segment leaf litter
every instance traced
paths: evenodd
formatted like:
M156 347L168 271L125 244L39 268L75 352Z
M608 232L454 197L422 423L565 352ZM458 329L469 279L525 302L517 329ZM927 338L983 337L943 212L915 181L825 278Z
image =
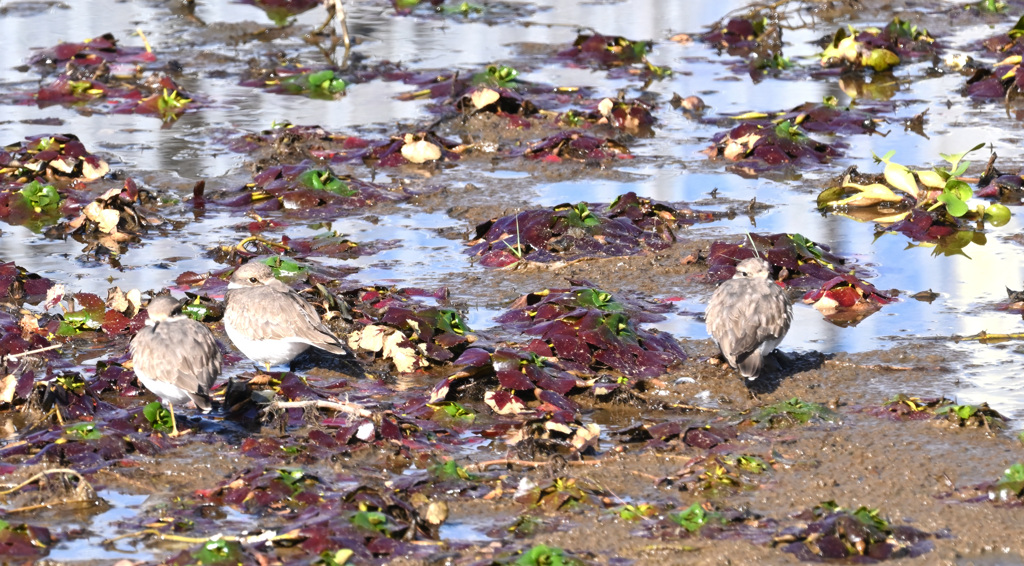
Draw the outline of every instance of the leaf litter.
M233 451L239 464L214 480L209 474L188 486L172 507L125 523L142 537L161 536L188 546L167 562L386 562L397 557L434 557L446 513L436 502L511 500L548 514L570 514L590 506L620 506L612 493L567 467L530 486L522 467L594 463L628 443L686 454L687 462L673 478L688 500L658 505L668 516L644 520L644 530L664 538L743 539L766 548L771 540L804 558L888 558L927 551L928 534L890 525L874 508L845 509L826 504L791 519L808 523L794 527L775 510L750 510L691 499L688 492L717 495L754 488L787 472L786 457L734 453L747 441L793 443L789 425L809 421L811 429L843 426L823 404L797 399L763 404L722 421L657 421L668 404L645 403L643 394L664 386L660 380L691 363L678 342L666 333L642 328L672 310L664 303L575 280L564 290L535 285L499 318L501 340L470 328L447 293L344 282L345 271L308 261L315 256L346 257L356 245L337 232L302 240L287 235L288 224L338 216L423 194L337 175L330 165L389 167L454 166L466 153L465 144L429 129L404 128L373 140L291 125L237 139L238 147L270 149L249 185L229 191L195 192L193 206L259 212L243 228L264 239L251 249L209 252L229 266L220 274L181 274L177 291L189 290L195 316L217 329L216 297L225 290L223 277L240 259L272 257L278 273L303 290L337 329L357 328L362 370L374 376L404 374L389 381L356 379L341 372L279 373L224 387L225 420L189 422L190 438L170 439L163 435L160 414L135 382L123 351L83 369L53 351L40 353L46 368L18 364L4 379L0 407L32 420L32 427L2 447L4 476L42 465L73 465L90 476L115 470L126 475L164 454L192 450ZM716 220L716 213L695 212L628 194L609 205L575 203L540 211L524 231L510 228L524 213L497 218L478 235L488 252L516 249L521 234L539 235L533 249L571 258L582 249L598 258L655 253L677 244L676 231L689 222ZM7 263L1 272L8 297L17 304L46 301L54 311L26 319L4 309L1 345L11 354L54 345L101 342L139 329L141 304L115 292L107 302L91 294L51 292L58 284ZM56 206L85 240L116 234L144 235L149 215L134 182L76 198L64 176L77 175L75 159L53 166L46 149L7 148L14 187L26 223ZM503 154L554 163L565 160L589 162L631 157L631 137L656 124L648 101L557 93L544 127L568 128ZM788 283L839 299L882 305L892 297L864 281L874 275L795 233L755 238ZM826 163L839 151L804 137L815 123L825 131L869 129L856 108L837 115L827 105L799 107L758 127L775 133L760 158ZM516 74L496 64L486 86L468 83L460 98L454 73L436 90L445 105L474 115L490 114L525 133L539 103L527 101L515 87ZM665 73L648 61L649 43L587 33L560 54L568 64L609 70L612 76L651 81ZM444 549L501 563L587 563L597 557L530 541L500 540L489 553L459 542ZM5 507L0 534L37 558L65 534L9 518ZM591 413L604 402L651 411L619 441L606 438ZM529 464L505 460L503 474L468 472L465 449L491 442L511 448ZM932 43L897 19L882 32L854 38L867 45L885 33L894 54L914 58L923 45L900 45L900 33L910 31L909 41ZM983 406L949 405L942 416L959 429L994 423ZM713 277L722 277L747 249L722 242L707 259ZM213 510L226 507L253 517L260 526L225 533ZM296 73L301 93L333 86L335 69ZM998 493L1012 494L1020 474L1008 469ZM373 409L369 417L340 411L344 401ZM25 168L23 153L41 152L43 167ZM79 45L85 59L120 52L109 43L95 54ZM634 235L616 246L605 243L620 232ZM562 224L560 233L544 234L543 222ZM526 534L529 516L516 518L517 530ZM476 17L468 4L459 17ZM951 220L932 216L935 227Z

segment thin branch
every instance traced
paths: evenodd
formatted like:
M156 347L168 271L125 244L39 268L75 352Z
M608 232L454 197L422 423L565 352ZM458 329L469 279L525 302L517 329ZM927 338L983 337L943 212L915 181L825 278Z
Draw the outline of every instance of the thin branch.
M534 468L539 467L550 466L554 462L542 462L504 458L506 459L489 460L470 465L465 468L468 472L481 472L492 466L510 466L514 465ZM574 460L570 461L560 461L558 465L579 466L592 466L601 465L603 461L597 460Z
M16 354L8 354L8 358L13 360L17 360L18 358L27 356L43 352L60 348L64 345L62 344L57 344L49 346Z
M952 338L955 342L966 341L978 341L982 343L996 342L1008 340L1015 340L1024 339L1024 333L998 334L989 334L984 331L982 331L974 335L968 336L958 336L954 335Z
M368 417L372 416L372 412L358 404L347 402L335 402L323 400L310 400L308 401L273 401L267 406L267 410L300 408L304 409L308 408L312 408L332 410L359 417Z
M87 483L83 476L75 470L66 468L45 470L36 474L14 487L0 492L0 496L8 495L25 487L41 479L46 476L53 474L65 474L74 476L79 480Z

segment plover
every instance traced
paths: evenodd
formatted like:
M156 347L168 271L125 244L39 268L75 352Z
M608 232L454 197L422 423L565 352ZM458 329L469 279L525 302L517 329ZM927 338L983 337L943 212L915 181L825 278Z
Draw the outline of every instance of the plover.
M213 335L206 326L183 315L180 302L167 295L159 295L151 300L147 308L148 316L146 326L137 333L130 346L134 370L139 381L167 405L172 415L172 436L179 436L174 415L174 404L182 404L191 401L200 409L207 413L212 407L209 392L221 370L222 356Z
M250 262L238 267L231 277L225 299L226 304L223 319L226 332L234 344L243 354L268 368L289 362L311 346L339 355L351 357L351 353L345 346L322 322L314 307L287 285L275 278L269 265L258 262Z
M768 262L760 258L749 258L739 262L734 276L720 285L713 294L706 311L706 326L728 363L750 381L760 376L764 358L779 345L790 328L792 317L792 304L783 290L771 280L771 269Z

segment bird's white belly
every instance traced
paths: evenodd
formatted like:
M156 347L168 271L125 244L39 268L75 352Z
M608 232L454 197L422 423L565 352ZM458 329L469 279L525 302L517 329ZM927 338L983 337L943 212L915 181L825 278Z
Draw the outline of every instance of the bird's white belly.
M310 347L308 343L282 340L253 340L243 336L231 326L225 325L226 332L233 343L245 356L259 363L271 366L288 363L301 353Z
M136 371L136 375L139 381L150 391L162 399L164 403L170 403L178 405L185 404L191 400L184 390L172 384L162 381L153 380Z

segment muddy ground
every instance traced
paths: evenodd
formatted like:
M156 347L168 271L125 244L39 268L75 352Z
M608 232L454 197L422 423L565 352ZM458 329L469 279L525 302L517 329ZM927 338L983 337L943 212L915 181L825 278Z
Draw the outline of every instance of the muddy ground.
M718 360L711 340L671 334L684 353L656 375L628 375L601 364L573 370L577 384L554 396L544 387L518 389L526 404L519 414L499 414L487 396L503 390L495 376L455 362L471 346L491 351L523 347L535 337L486 320L473 320L473 341L450 346L455 356L403 374L377 353L358 351L356 366L316 352L305 355L287 372L259 373L230 344L216 310L228 272L242 261L259 261L282 246L239 251L234 245L253 232L273 241L355 226L394 226L415 214L444 219L428 233L434 248L407 241L361 242L354 247L408 250L412 256L360 264L401 278L367 282L350 256L288 253L311 272L289 282L319 306L332 329L344 336L385 319L366 296L394 294L397 306L502 314L526 293L586 286L660 308L669 321L698 321L716 283L708 275L712 243L742 241L744 230L769 233L793 209L814 217L813 196L848 165L831 163L762 172L770 189L789 182L790 191L747 193L733 186L733 170L688 150L709 145L708 123L672 108L666 92L649 92L651 67L635 62L627 79L594 79L596 92L578 98L588 110L617 89L652 102L660 127L653 140L594 119L586 132L603 137L607 153L529 160L514 152L564 127L549 119L530 128L505 125L509 115L424 110L414 125L386 120L354 126L353 141L387 145L407 134L458 139L460 158L384 166L379 156L345 160L322 152L343 142L261 140L242 150L229 149L258 127L209 126L186 111L168 143L198 154L232 155L235 164L216 177L204 174L220 164L162 169L128 142L94 140L115 171L73 191L82 204L133 177L144 190L123 208L162 217L112 253L94 245L103 234L35 231L29 240L68 245L31 270L72 288L145 271L157 291L196 295L215 307L205 320L225 351L225 376L216 396L223 409L209 416L178 407L179 425L189 433L172 439L145 415L155 397L133 381L127 346L137 326L91 328L66 338L52 335L77 309L71 301L63 313L12 293L4 305L4 354L53 340L65 349L21 361L7 357L0 421L0 563L79 564L648 564L791 564L815 558L850 564L884 558L895 564L1024 565L1024 508L1019 492L999 502L997 482L1024 454L1018 424L985 408L963 419L949 413L968 362L949 336L900 335L913 321L885 325L890 342L853 353L783 343L771 370L750 384ZM460 257L481 223L540 207L545 188L581 180L605 187L642 184L651 170L674 168L731 179L685 189L687 204L724 224L676 225L672 244L620 257L517 263L497 270ZM250 23L205 23L176 3L162 44L195 69L177 77L207 109L230 105L203 89L204 80L224 80L233 87L290 58L355 74L378 87L394 66L359 50L351 67L324 63L326 36L311 35L311 20L278 30ZM288 194L253 197L253 174L306 161L368 183L386 197L353 208L322 198L320 217L287 207ZM534 72L567 46L523 43L509 49L508 60ZM823 35L836 22L858 21L853 7L819 3L805 13L838 19L798 33ZM953 34L958 22L940 6L920 7L930 27ZM531 5L496 3L496 27L534 15ZM201 250L195 256L153 257L149 250L179 239ZM370 7L355 19L367 41L378 31L367 23L401 18ZM887 22L895 9L913 15L916 7L870 3L861 16ZM67 103L60 126L78 125L98 108ZM327 408L267 408L269 399L330 401ZM693 93L747 81L745 66L735 77L688 85ZM445 67L435 83L409 76L403 91L456 81ZM797 398L812 415L763 413ZM679 519L696 504L708 520L690 531ZM474 417L449 421L442 412L456 401ZM864 255L878 272L905 260ZM822 519L860 516L822 535ZM686 76L705 59L676 64L676 77ZM895 129L899 108L921 102L903 98L887 117ZM897 310L922 287L898 290ZM622 145L636 150L635 161L612 156ZM422 332L392 321L415 344ZM575 193L573 202L605 203L609 200ZM437 15L429 11L414 21L426 30ZM11 394L26 371L38 375ZM1007 28L1014 20L1005 14L990 19ZM17 92L27 81L8 81L4 88ZM789 289L798 310L803 291ZM937 112L948 94L933 95ZM870 522L875 539L861 536Z

